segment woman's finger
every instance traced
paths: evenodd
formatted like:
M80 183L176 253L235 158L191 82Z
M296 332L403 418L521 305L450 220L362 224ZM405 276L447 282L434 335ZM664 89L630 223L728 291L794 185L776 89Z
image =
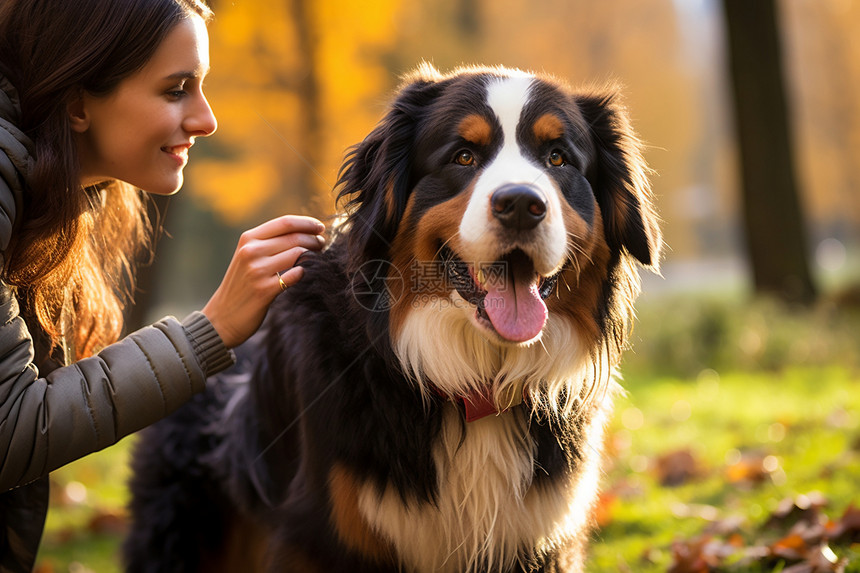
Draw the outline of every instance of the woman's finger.
M280 274L279 288L284 290L298 283L304 273L304 268L300 267L294 267ZM281 282L283 282L283 287L281 286Z
M258 239L262 240L294 233L301 233L311 235L321 235L325 230L325 226L318 220L312 217L291 215L285 215L266 222L243 233L243 237L250 239Z
M271 265L266 261L271 258L294 248L317 251L321 250L325 244L325 238L318 235L298 234L292 234L263 240L261 239L247 240L239 244L230 265L236 265L237 271L244 266L248 268L258 268Z
M269 263L277 272L282 273L295 267L297 261L301 255L309 250L302 247L295 247L271 257Z
M307 250L319 251L325 246L325 238L319 235L313 235L296 233L292 233L288 235L279 236L264 240L256 241L253 247L249 245L246 247L255 249L256 256L271 256L297 247L301 247Z

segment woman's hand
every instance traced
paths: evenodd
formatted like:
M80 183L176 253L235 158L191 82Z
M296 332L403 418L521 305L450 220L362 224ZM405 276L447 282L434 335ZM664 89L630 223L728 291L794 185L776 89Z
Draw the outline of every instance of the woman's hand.
M294 266L301 254L308 250L320 250L324 244L323 234L325 227L321 222L311 217L286 215L269 221L242 234L230 264L220 285L202 311L210 321L228 348L238 346L253 334L259 327L270 304L283 289L297 283L303 274L303 268Z

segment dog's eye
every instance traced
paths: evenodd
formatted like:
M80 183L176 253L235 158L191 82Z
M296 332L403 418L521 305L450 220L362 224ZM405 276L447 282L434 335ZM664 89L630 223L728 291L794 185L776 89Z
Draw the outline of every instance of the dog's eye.
M553 150L550 154L547 161L550 166L559 167L565 165L566 161L564 155L558 150Z
M462 150L457 153L455 158L455 162L460 165L465 166L470 166L474 164L475 160L474 155L470 151L466 150Z

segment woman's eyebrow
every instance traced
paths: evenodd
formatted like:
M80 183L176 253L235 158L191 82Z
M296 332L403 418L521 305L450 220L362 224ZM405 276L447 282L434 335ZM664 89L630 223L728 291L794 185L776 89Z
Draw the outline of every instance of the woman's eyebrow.
M190 71L179 71L171 74L165 77L166 80L171 80L196 79L202 77L208 74L210 68L206 67L208 68L198 70Z

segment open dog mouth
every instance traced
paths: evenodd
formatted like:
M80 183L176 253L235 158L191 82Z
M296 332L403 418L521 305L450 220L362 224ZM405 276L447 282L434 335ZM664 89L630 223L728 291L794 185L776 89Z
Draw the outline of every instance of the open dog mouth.
M458 258L450 248L444 247L440 252L446 271L447 278L463 299L476 306L476 319L503 338L512 342L525 342L538 336L546 322L548 314L545 300L555 288L560 272L548 277L542 277L535 269L531 258L519 249L515 249L494 262L471 265Z

